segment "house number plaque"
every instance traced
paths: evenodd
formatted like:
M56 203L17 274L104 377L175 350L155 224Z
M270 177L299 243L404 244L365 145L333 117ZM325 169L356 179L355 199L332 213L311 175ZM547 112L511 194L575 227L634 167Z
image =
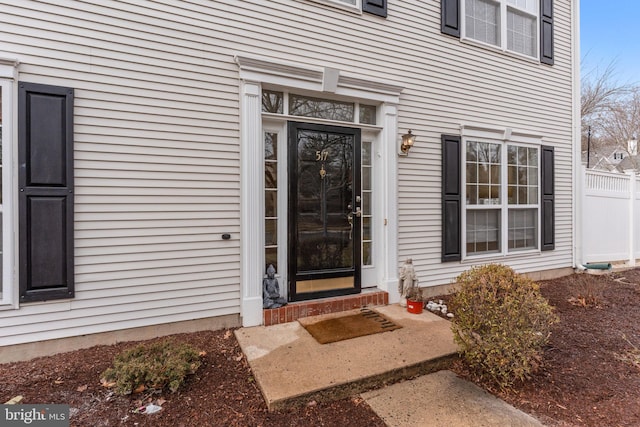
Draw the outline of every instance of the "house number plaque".
M324 167L324 163L328 158L329 154L329 150L317 150L316 153L316 161L320 161L322 162L321 167L319 173L322 180L326 175L326 171Z

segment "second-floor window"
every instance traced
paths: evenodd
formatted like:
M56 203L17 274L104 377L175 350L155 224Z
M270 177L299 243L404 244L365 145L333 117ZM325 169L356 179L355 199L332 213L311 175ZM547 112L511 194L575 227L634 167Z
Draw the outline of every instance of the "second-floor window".
M539 0L464 0L462 16L464 20L463 31L463 37L498 47L498 48L538 59Z

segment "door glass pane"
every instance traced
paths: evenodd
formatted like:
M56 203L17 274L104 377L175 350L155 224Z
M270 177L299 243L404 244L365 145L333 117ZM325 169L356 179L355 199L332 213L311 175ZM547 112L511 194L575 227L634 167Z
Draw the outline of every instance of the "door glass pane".
M310 130L298 130L297 147L297 199L296 220L297 248L297 272L353 268L353 230L348 218L348 213L352 210L353 192L352 184L353 170L353 156L354 136Z

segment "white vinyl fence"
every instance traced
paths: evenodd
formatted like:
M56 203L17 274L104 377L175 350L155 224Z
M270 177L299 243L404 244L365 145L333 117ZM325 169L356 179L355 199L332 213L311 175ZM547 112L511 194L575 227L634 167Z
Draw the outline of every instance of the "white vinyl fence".
M608 262L623 261L631 265L635 265L635 260L640 258L640 177L633 172L629 172L625 174L595 171L583 169L584 184L583 217L583 250L584 262Z

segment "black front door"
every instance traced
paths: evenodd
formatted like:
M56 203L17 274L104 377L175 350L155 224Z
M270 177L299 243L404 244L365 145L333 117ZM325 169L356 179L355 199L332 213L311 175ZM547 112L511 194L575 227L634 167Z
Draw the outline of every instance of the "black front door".
M360 129L290 122L288 127L289 149L289 212L288 216L289 282L289 296L292 301L355 293L360 291Z

